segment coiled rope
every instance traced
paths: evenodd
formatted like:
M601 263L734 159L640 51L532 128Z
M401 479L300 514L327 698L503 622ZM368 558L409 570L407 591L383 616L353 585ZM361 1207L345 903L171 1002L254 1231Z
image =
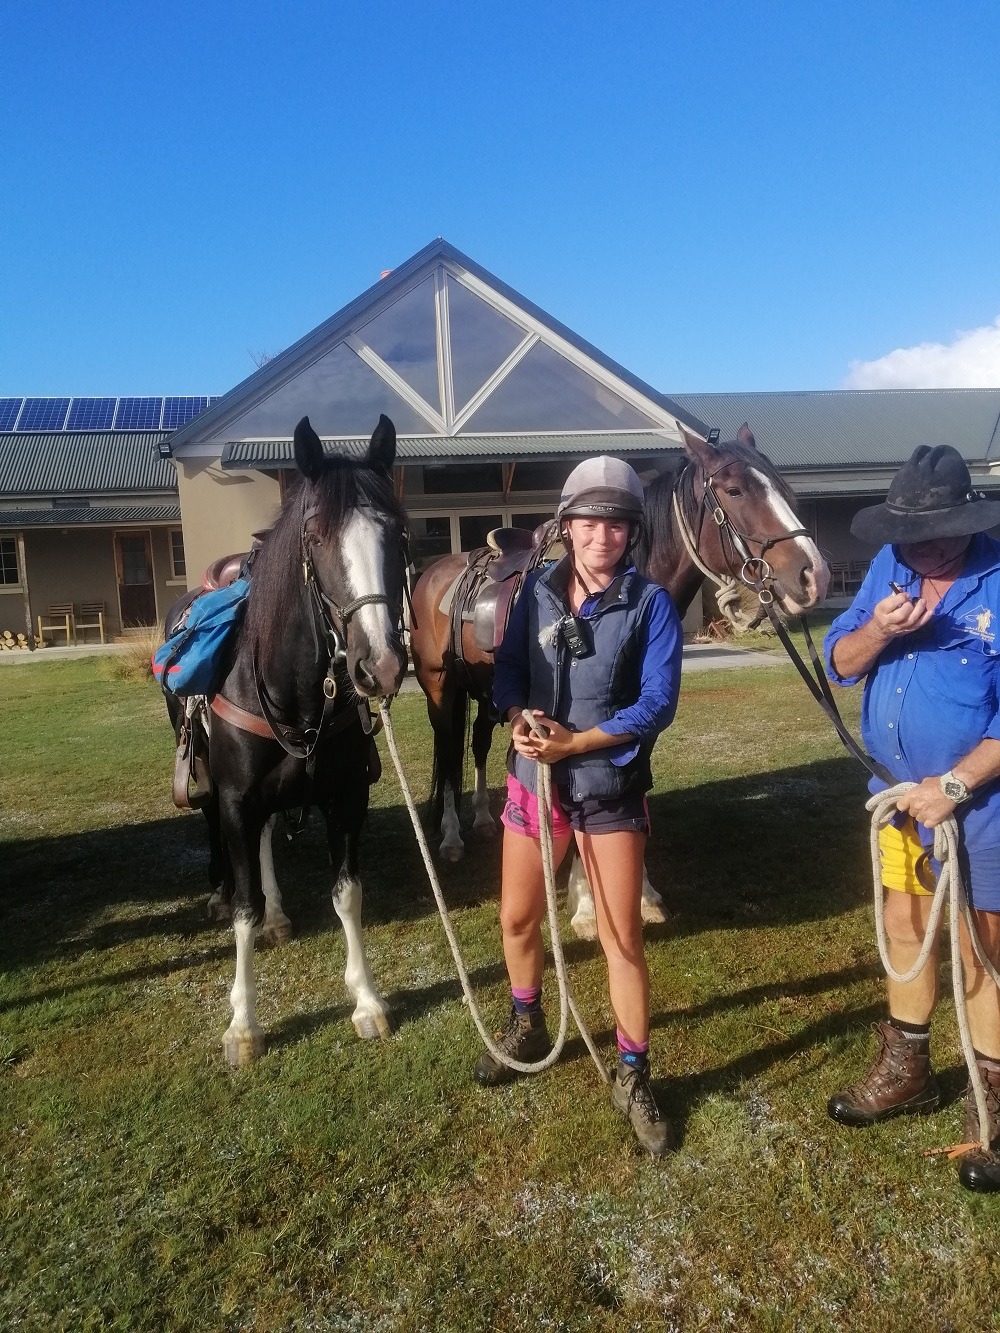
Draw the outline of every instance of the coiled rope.
M949 1152L950 1157L978 1147L990 1151L989 1120L985 1093L979 1074L968 1020L964 968L960 944L960 918L964 918L975 955L993 981L1000 987L1000 975L983 950L965 892L959 859L960 833L953 815L934 828L934 857L941 865L922 946L914 965L905 973L897 972L890 961L884 918L883 891L880 869L879 832L897 813L898 798L917 784L904 782L872 796L865 805L872 814L870 836L878 948L885 972L898 984L908 984L918 977L926 965L939 934L946 901L949 901L953 993L962 1048L976 1102L980 1135L979 1143L964 1144Z
M499 1049L485 1024L479 1011L410 788L404 772L394 737L388 704L383 700L379 706L387 744L392 758L464 994L475 1025L489 1053L499 1063L522 1074L537 1074L551 1067L558 1059L565 1044L570 1013L603 1080L610 1085L611 1076L579 1012L569 987L566 966L559 929L555 887L555 873L551 823L552 815L551 770L549 765L537 763L540 838L551 946L559 993L560 1017L556 1040L549 1054L540 1061L529 1063L516 1061ZM538 734L544 735L535 718L525 709L524 717Z

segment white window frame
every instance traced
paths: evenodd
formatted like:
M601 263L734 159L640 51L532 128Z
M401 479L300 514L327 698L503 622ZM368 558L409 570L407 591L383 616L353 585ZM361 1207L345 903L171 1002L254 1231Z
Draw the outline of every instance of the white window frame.
M169 566L169 576L165 581L168 586L176 586L180 585L187 586L186 561L186 551L185 554L185 573L179 575L176 571L174 562L173 539L174 532L180 534L182 547L184 543L183 538L183 528L179 526L167 528L167 550Z
M23 593L24 589L24 574L20 554L18 538L15 533L5 532L0 534L0 540L8 540L12 542L14 547L14 557L17 580L13 583L0 583L0 594Z

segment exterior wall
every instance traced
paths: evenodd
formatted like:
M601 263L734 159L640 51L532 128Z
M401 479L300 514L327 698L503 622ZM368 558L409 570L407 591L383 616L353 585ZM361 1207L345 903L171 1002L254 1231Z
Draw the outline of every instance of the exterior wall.
M816 516L816 532L818 545L832 563L858 562L868 563L875 554L875 549L853 537L850 532L850 525L854 516L860 509L879 502L882 497L854 497L818 498L812 502Z
M79 611L80 601L101 601L105 602L106 624L109 635L120 633L118 594L112 528L78 529L60 530L25 530L25 561L33 624L37 625L38 614L46 615L50 603L73 602ZM51 641L58 644L63 641L57 633Z
M186 561L186 581L189 588L198 587L204 568L221 556L249 550L252 533L272 525L280 506L280 492L278 479L259 472L224 472L216 459L193 457L178 460L178 484Z
M150 529L151 546L157 614L157 624L161 626L168 608L187 590L187 578L173 580L172 575L172 567L170 559L169 534L171 529L167 527L159 527Z

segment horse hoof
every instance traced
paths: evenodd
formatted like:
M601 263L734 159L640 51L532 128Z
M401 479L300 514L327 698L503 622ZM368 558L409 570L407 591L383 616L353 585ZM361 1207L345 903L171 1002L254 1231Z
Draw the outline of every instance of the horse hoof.
M480 837L489 840L493 839L496 835L496 823L491 819L473 825L473 832Z
M357 1036L362 1040L387 1039L391 1034L391 1028L388 1016L384 1010L370 1009L362 1012L356 1012L352 1017L352 1022Z
M293 930L290 922L284 922L263 925L258 934L255 947L274 947L289 942L293 937Z
M647 924L664 924L669 918L670 914L662 902L655 902L643 898L641 904L641 917L643 922Z
M259 1029L254 1031L243 1030L239 1031L228 1030L225 1035L223 1044L225 1060L228 1065L235 1068L246 1067L262 1056L265 1050L265 1034Z
M582 916L574 916L571 920L570 925L577 938L590 941L597 941L598 935L596 917L592 915Z
M464 856L464 845L442 845L439 852L441 859L450 863L458 863Z
M231 913L229 903L217 892L211 895L207 904L207 916L210 921L222 923L229 923L231 919Z

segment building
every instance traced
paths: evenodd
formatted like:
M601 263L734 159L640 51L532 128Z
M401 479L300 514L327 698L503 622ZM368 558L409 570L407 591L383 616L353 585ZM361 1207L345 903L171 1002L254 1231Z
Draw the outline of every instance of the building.
M681 424L702 434L711 425L732 439L744 420L800 496L802 517L834 564L836 592L846 595L856 585L869 553L848 534L854 510L885 495L889 477L918 444L952 443L964 454L979 488L1000 486L1000 390L847 391L792 393L665 395L626 370L441 239L431 244L225 395L214 399L0 400L0 595L20 596L22 619L58 602L105 599L114 631L159 621L173 597L219 555L248 548L251 533L271 523L291 467L293 425L306 414L331 451L361 454L381 411L393 418L398 434L396 485L411 518L415 563L480 545L491 528L503 524L533 527L553 510L562 480L575 461L596 451L620 455L648 475L679 449Z

